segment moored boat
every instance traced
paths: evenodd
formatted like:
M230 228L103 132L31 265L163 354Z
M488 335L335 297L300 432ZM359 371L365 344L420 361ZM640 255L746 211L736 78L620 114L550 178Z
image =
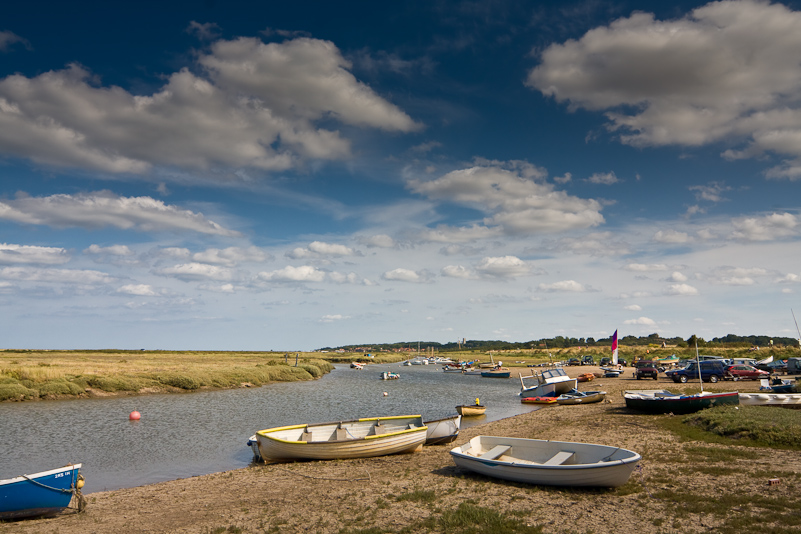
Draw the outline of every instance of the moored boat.
M636 390L623 392L627 408L650 413L665 413L684 414L693 413L709 407L723 405L735 405L739 404L738 392L705 392L689 395L675 394L667 390Z
M456 406L456 409L459 414L465 417L484 415L486 410L486 406L478 404L471 405L462 405Z
M577 379L569 377L563 368L559 367L545 370L538 374L533 374L525 377L520 375L521 386L520 397L530 397L557 396L561 394L577 388ZM528 379L535 379L538 383L529 387L524 381Z
M425 445L433 445L449 443L453 442L458 437L462 415L455 414L441 419L423 422L428 427L426 438Z
M82 512L86 502L80 492L84 481L80 471L82 464L78 463L51 470L28 475L23 475L10 479L0 480L0 520L41 516L54 515L68 508L74 495L78 498L77 507Z
M638 453L617 447L585 443L488 436L476 436L464 445L452 449L450 453L457 466L484 475L517 482L542 485L564 486L615 487L625 484L641 458Z
M556 402L561 405L566 405L587 404L600 402L605 399L606 391L588 391L584 392L580 391L572 391L570 392L564 393L557 397Z
M486 370L481 372L481 377L500 378L510 378L511 371L507 368L497 367L490 370Z
M364 366L362 363L356 362L351 362L350 367L353 369L361 370L365 367Z
M425 442L427 429L420 415L396 416L368 418L348 421L312 424L304 424L273 428L259 431L256 434L260 455L266 461L286 461L312 459L317 460L360 458L419 451Z
M395 372L385 371L380 374L380 378L384 380L389 380L398 379L400 378L400 374Z

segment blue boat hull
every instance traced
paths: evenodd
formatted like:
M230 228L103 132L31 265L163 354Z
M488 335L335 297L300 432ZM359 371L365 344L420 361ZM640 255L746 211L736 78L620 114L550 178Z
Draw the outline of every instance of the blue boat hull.
M0 519L12 519L55 514L68 507L73 495L77 490L81 464L74 464L66 467L0 481Z

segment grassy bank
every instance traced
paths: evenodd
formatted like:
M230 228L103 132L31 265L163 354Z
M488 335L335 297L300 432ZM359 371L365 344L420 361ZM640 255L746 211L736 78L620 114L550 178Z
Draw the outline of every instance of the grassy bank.
M330 362L319 359L316 354L298 353L285 357L284 353L254 352L100 351L1 351L0 356L0 401L11 401L168 392L186 392L204 389L222 389L242 387L255 387L272 382L307 380L317 378L334 369Z

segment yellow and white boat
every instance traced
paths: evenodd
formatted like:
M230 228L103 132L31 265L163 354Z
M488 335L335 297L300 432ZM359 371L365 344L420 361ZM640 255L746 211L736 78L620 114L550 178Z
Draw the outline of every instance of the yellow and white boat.
M261 458L265 461L320 460L374 457L391 454L416 452L421 450L426 439L427 427L423 422L421 414L400 416L366 418L349 421L313 424L304 424L266 429L256 432L256 440Z

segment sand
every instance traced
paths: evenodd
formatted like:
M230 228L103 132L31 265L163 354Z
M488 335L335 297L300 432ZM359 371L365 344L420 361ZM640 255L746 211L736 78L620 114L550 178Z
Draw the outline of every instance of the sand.
M620 379L601 378L579 386L584 390L602 389L608 392L606 402L580 406L548 406L536 411L464 430L454 444L426 447L418 453L357 460L319 461L269 465L255 464L243 469L127 489L87 494L88 505L83 514L70 510L56 517L0 523L0 533L140 533L305 532L333 533L366 531L379 532L443 532L436 520L465 502L494 510L525 525L542 526L545 533L665 532L678 533L715 532L736 514L763 514L748 504L748 499L783 499L800 508L801 456L797 452L691 442L682 443L656 423L665 416L640 414L626 410L622 390L676 387L667 379L634 381L630 367ZM587 442L618 446L639 452L644 458L626 486L616 489L574 489L539 487L501 481L467 473L456 467L447 451L479 434ZM681 503L678 496L690 495L699 500L733 493L745 495L743 504L719 513L697 513ZM756 391L757 383L727 382L705 385L705 389ZM718 462L710 459L716 449L735 451ZM566 369L573 376L598 368L574 367ZM709 465L721 467L718 473L706 469ZM765 512L766 527L770 516Z

